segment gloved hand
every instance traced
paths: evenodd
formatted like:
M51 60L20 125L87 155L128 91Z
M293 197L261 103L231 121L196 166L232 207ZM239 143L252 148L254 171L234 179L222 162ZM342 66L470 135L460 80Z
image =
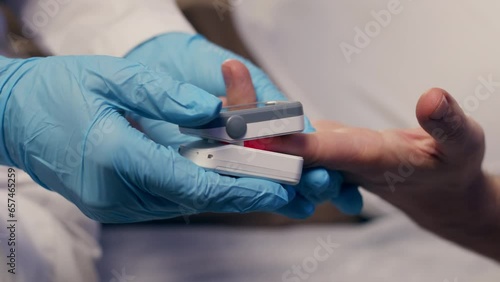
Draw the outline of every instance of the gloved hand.
M44 187L59 193L74 203L89 217L102 222L131 222L165 218L201 212L230 212L275 211L289 202L289 193L281 185L267 181L245 178L236 179L205 171L179 155L175 149L157 144L132 127L123 116L126 111L152 119L163 120L180 125L193 126L208 122L220 112L221 101L198 87L175 80L166 74L153 71L139 64L123 59L100 56L82 56L78 57L61 57L35 58L27 60L0 58L0 125L0 160L2 164L15 166L24 170L38 183Z
M154 38L138 46L128 54L126 58L142 63L158 71L166 72L172 75L175 79L193 84L204 90L217 96L225 96L226 92L224 80L220 70L222 63L229 59L236 59L244 63L250 71L258 101L287 100L263 71L247 60L208 41L203 36L178 33L169 33ZM332 200L341 211L350 214L356 214L360 212L362 207L362 199L357 187L342 185L342 177L338 172L330 171L320 168L305 170L300 184L293 188L297 195L292 202L279 211L283 214L295 218L304 218L314 213L314 205L327 200ZM143 131L152 139L161 144L175 147L181 144L193 141L192 137L179 134L165 134L165 132L178 132L177 126L161 121L154 121L143 117L133 116ZM306 133L315 130L306 119Z

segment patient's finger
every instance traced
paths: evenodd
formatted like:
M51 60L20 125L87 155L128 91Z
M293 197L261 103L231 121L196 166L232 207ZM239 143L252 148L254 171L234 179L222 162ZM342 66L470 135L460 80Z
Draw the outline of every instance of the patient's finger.
M327 120L319 120L317 121L313 121L312 123L314 128L318 131L328 131L336 129L345 126L340 123L336 122Z
M294 134L290 135L267 138L259 140L260 149L300 156L304 158L304 165L307 166L318 164L318 153L319 147L321 142L318 138L318 133L304 134Z
M466 115L457 102L449 93L442 89L437 88L433 88L421 96L417 105L416 112L418 120L423 129L429 133L436 141L440 153L451 162L461 162L464 156L468 156L468 160L471 161L471 154L478 152L478 148L484 148L484 132L480 125L471 118ZM475 155L476 160L482 161L483 151Z
M248 104L256 102L256 93L253 85L251 76L247 68L244 64L239 61L235 60L228 60L223 63L221 68L226 86L226 92L227 106L240 105Z
M364 129L353 129L349 130L345 129L319 131L311 134L296 134L266 139L265 148L267 150L301 156L303 157L305 166L312 167L321 166L333 170L349 170L372 165L376 165L376 161L380 159L380 155L383 154L383 140L381 134L375 131Z

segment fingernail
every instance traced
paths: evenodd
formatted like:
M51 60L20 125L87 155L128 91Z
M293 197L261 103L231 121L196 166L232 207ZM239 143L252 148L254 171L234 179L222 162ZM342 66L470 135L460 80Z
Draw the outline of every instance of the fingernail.
M228 66L224 63L222 66L222 72L226 88L227 88L231 87L233 75L232 72L232 68Z
M445 96L443 96L441 101L437 108L435 110L430 116L430 119L435 120L440 120L445 116L448 111L449 107L449 104Z

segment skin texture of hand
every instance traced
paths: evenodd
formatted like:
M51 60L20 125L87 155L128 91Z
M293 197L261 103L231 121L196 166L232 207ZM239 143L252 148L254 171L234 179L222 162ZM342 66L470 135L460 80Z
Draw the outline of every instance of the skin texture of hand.
M276 211L289 202L289 192L282 186L273 182L248 178L233 178L206 171L179 155L176 149L156 143L130 125L123 115L128 112L151 119L164 121L187 126L194 126L208 122L218 114L222 105L219 99L197 87L171 78L168 74L156 72L140 64L124 59L102 56L70 56L64 57L31 58L27 60L0 58L0 122L3 126L0 132L0 160L2 164L15 166L24 170L40 185L60 194L78 206L86 216L101 222L119 223L161 219L202 212L235 213L258 211Z
M308 214L308 209L314 210L314 205L329 200L333 201L344 212L354 211L353 213L359 212L362 206L362 199L356 186L343 187L343 177L339 172L333 171L328 171L328 185L325 185L325 170L307 170L299 184L293 189L298 192L293 201L278 211L280 214L287 215L293 214L293 217L302 217ZM256 102L256 93L253 86L251 76L246 66L238 60L228 60L222 64L222 72L226 86L226 96L221 98L225 106L250 104ZM250 146L253 144L258 146L259 140L247 142Z
M318 131L311 134L301 134L270 139L266 141L266 149L274 151L290 153L303 156L308 166L320 166L343 171L347 182L358 184L398 207L405 212L420 225L442 236L479 252L500 260L500 250L496 242L500 235L500 189L498 179L483 172L481 166L485 150L484 133L481 127L472 119L466 116L451 95L440 89L432 89L420 97L415 113L422 128L406 130L389 130L380 132L361 128L354 128L328 121L322 121L314 124Z

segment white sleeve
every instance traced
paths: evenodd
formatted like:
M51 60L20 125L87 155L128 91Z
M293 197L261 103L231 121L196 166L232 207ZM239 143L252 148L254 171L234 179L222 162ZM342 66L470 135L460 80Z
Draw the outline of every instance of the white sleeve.
M35 39L42 49L51 54L58 55L83 54L96 54L118 56L123 56L135 47L145 41L158 35L175 31L191 33L195 32L193 28L184 17L177 6L174 0L38 0L15 0L13 5L17 6L17 11L23 21L23 32L25 36Z

